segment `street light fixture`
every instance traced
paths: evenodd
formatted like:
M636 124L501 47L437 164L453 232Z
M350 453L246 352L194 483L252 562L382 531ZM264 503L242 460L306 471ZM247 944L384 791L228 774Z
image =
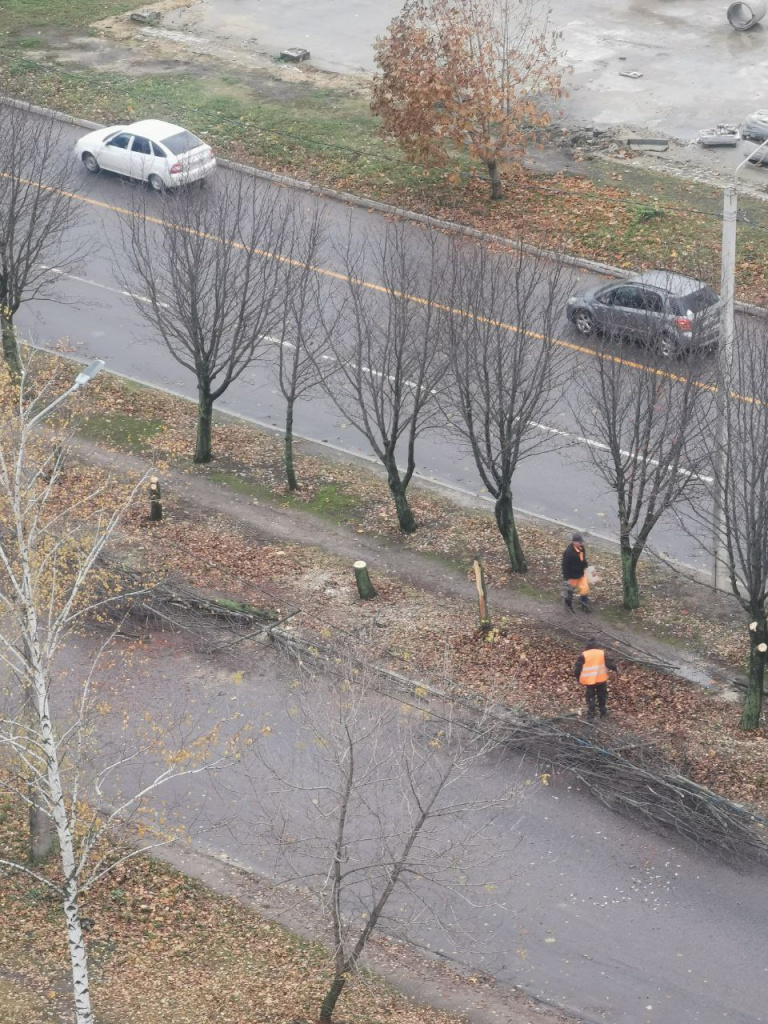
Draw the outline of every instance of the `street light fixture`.
M768 147L768 138L755 148L752 153L739 163L734 171L732 183L724 187L721 263L721 343L719 347L715 467L714 527L713 536L715 554L713 570L713 585L715 589L726 589L728 584L728 565L725 533L724 486L723 476L727 438L726 405L730 395L735 327L735 282L738 204L737 181L739 173L755 156Z
M50 414L52 410L62 403L72 394L91 381L106 365L103 360L95 360L77 374L74 382L71 387L60 395L43 410L27 421L27 427L30 428Z

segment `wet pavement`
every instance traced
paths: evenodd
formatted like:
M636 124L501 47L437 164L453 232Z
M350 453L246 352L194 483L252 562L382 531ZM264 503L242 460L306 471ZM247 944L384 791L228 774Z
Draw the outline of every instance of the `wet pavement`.
M592 1024L711 1024L715 1021L749 1024L765 1021L768 965L753 953L764 945L768 890L764 873L741 871L622 819L556 774L540 786L537 766L512 753L476 764L458 780L451 800L479 802L461 820L470 833L486 825L481 804L498 794L516 794L496 808L479 857L462 864L468 891L494 877L494 906L477 906L483 900L446 900L446 891L429 888L430 912L412 918L408 933L424 950L440 950L440 959L472 971L492 972L503 986L513 985ZM334 778L318 768L327 746L318 737L330 734L335 713L330 684L319 674L312 679L305 698L296 690L297 665L265 647L256 652L237 647L206 658L178 637L156 632L136 651L125 651L129 672L111 654L98 690L111 712L100 728L102 755L110 762L110 721L116 722L116 746L121 753L134 727L148 715L159 734L173 738L181 720L186 740L222 722L222 741L248 722L263 753L211 773L170 780L154 802L169 822L182 826L196 849L273 880L327 872L327 862L313 844L296 844L298 859L287 873L266 823L280 821L288 836L318 835L318 808ZM384 765L383 752L396 748L407 706L380 694L362 720L380 722L370 733ZM127 793L154 775L153 761L144 758L124 766L111 779ZM374 804L377 816L402 815L402 795L395 780ZM397 893L394 917L409 919L423 879L417 879L411 890ZM370 834L365 812L349 833L348 856L352 862L366 850L354 840ZM87 643L77 641L67 656L87 664L92 656ZM362 741L355 755L366 765L372 740ZM432 699L421 707L440 719L444 709ZM277 785L266 763L276 766L288 785ZM447 933L436 925L438 920L455 922ZM399 934L392 918L382 930Z
M695 139L698 129L726 121L738 122L764 103L764 84L768 63L768 19L749 32L735 32L727 22L725 2L698 0L549 0L552 24L562 30L567 62L573 67L569 98L564 106L569 119L607 126L619 126L685 139ZM329 0L202 0L163 16L164 26L220 38L223 42L276 53L289 46L309 48L313 65L323 69L348 73L373 71L372 43L402 7L401 0L358 0L348 5ZM623 77L630 71L640 72L641 78Z

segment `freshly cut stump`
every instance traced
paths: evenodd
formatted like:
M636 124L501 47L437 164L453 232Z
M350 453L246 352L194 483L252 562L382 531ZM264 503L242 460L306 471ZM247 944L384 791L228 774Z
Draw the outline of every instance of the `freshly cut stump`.
M358 593L361 599L366 600L372 599L376 597L377 593L371 581L366 562L358 559L353 565Z

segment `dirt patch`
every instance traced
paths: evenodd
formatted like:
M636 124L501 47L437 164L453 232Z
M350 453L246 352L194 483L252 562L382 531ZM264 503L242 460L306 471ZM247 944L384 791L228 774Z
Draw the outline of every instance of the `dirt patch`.
M140 25L132 21L129 15L120 15L95 23L92 27L107 48L111 39L134 52L133 64L137 69L143 65L148 69L142 73L151 74L150 66L154 62L191 62L197 66L199 73L239 75L244 83L258 86L265 94L277 99L296 99L292 86L327 89L353 95L368 94L368 75L347 75L317 67L310 63L293 64L276 61L274 50L265 49L253 38L238 45L231 39L196 30L195 23L181 17L192 4L187 0L168 0L151 8L164 15L160 26ZM284 83L282 95L279 84Z

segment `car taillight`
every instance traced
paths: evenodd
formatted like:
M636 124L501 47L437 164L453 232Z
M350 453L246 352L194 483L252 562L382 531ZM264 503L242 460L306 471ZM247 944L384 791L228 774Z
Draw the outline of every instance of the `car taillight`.
M685 331L692 331L693 324L691 319L687 317L681 316L676 317L674 322L679 329Z
M182 168L180 164L176 162L170 169L169 173L174 174L181 173Z

